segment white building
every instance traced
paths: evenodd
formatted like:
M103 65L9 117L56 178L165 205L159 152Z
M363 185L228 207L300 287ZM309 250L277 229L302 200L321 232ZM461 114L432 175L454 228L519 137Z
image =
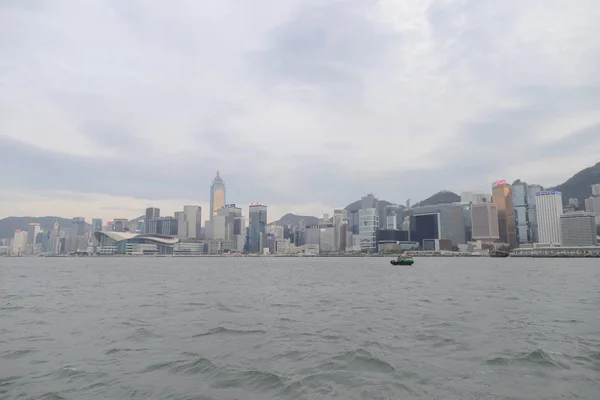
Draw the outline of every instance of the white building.
M493 203L472 203L471 209L472 239L491 242L499 240L499 227L497 205Z
M328 227L324 228L320 228L320 232L319 243L320 251L326 253L335 251L335 227Z
M600 198L600 182L599 184L595 184L591 186L592 195L595 196L599 196Z
M539 236L539 242L544 244L555 245L560 245L562 242L560 217L563 213L562 196L561 192L555 191L541 191L536 194L536 199L537 217Z
M489 202L491 197L491 195L486 193L480 192L472 192L468 191L466 192L462 192L460 196L461 196L461 203L467 203L465 204L474 203L482 203Z
M16 229L14 233L12 249L12 255L21 255L25 254L27 248L28 240L28 232L20 229Z
M336 209L338 210L334 210L333 219L334 231L335 229L334 236L334 246L333 251L342 251L346 250L342 248L342 243L345 242L345 238L341 238L344 233L342 231L342 226L344 222L344 215L343 210Z
M595 214L600 214L600 197L589 197L589 198L585 200L585 208L586 212L592 213Z
M376 208L359 209L359 233L360 247L362 251L375 252L377 248L376 241L376 233L379 227L378 212Z
M193 239L200 239L201 233L202 210L200 206L194 205L184 205L183 210L183 220L181 224L178 221L178 228L183 225L186 232L186 236L185 237Z
M595 218L593 214L582 212L573 212L561 215L560 218L562 241L562 245L567 247L582 246L595 246L598 244Z

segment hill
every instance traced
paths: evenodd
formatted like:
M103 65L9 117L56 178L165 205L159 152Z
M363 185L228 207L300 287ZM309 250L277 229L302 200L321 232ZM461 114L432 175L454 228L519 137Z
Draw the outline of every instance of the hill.
M276 225L283 226L290 222L294 226L298 225L300 221L304 220L306 225L313 225L318 223L319 218L312 216L308 216L296 215L292 213L288 213L281 217L279 220L269 223L269 225Z
M0 219L0 238L13 238L16 229L27 230L29 222L40 223L43 230L49 230L53 229L54 222L58 221L59 225L63 227L72 227L73 225L72 220L53 216L48 216L44 217L9 217ZM91 225L86 222L86 231L91 230Z
M343 208L349 212L356 212L360 209L362 200L358 200L346 206L347 207ZM379 200L379 206L380 208L384 208L389 205L394 203L392 203L384 200ZM404 206L399 206L402 207Z
M461 199L459 195L450 191L443 190L418 203L416 203L413 207L428 206L440 204L451 204L456 202L460 202Z
M569 198L578 198L581 205L584 200L592 195L591 190L591 185L600 183L600 161L597 164L580 171L563 183L549 190L556 190L562 192L562 196L563 204L568 204Z

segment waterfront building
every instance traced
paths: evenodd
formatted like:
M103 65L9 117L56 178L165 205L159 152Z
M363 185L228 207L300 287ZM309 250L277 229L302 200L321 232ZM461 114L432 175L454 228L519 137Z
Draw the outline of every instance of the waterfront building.
M476 241L493 242L498 241L500 237L499 234L499 227L497 205L493 203L480 203L476 204L471 204L472 240Z
M516 181L512 186L512 192L514 211L516 235L516 240L518 244L531 243L530 231L529 216L527 183L519 181Z
M377 251L376 233L379 228L379 219L378 210L374 208L359 209L359 230L358 234L360 242L360 247L362 251L371 252Z
M150 207L146 209L145 213L144 228L144 232L148 234L149 230L148 221L152 219L156 219L160 217L160 208Z
M533 184L527 184L527 214L529 226L529 234L531 243L539 243L539 233L537 219L536 194L544 190L541 185Z
M99 244L97 252L104 255L124 254L129 255L169 254L173 254L174 245L180 241L174 237L152 234L144 234L128 232L113 232L95 232L94 235Z
M539 234L539 239L540 243L551 245L559 245L562 243L561 234L561 229L560 216L563 215L562 196L561 192L555 191L543 191L536 193L537 215Z
M429 206L413 207L408 227L410 231L410 241L419 243L423 247L423 240L450 240L452 246L457 246L466 243L466 233L464 219L464 206L460 204L441 204Z
M334 225L329 227L325 227L319 228L320 232L319 239L319 246L320 252L327 253L336 251L335 246L335 229Z
M210 210L209 219L212 221L217 214L217 210L225 206L226 202L226 190L225 183L221 177L218 170L216 176L213 180L210 190Z
M574 212L561 215L560 220L562 243L561 241L562 246L572 247L575 246L595 246L598 244L595 218L593 214L585 212Z
M264 240L262 237L266 232L267 218L267 206L256 203L251 203L249 207L249 246L248 251L252 253L262 253L261 244Z
M12 255L24 255L27 249L28 239L28 232L20 229L16 229L14 233L12 247Z
M492 202L497 205L500 242L505 243L514 248L517 244L516 237L514 209L511 185L504 180L500 180L493 183L492 188Z

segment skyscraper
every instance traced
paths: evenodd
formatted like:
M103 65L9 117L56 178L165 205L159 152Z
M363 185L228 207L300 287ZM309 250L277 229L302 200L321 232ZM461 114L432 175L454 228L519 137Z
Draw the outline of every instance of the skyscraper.
M600 198L600 183L598 184L593 184L591 187L592 195L595 196L599 196Z
M253 253L257 253L261 252L261 239L265 232L267 221L267 206L256 203L251 203L249 207L249 252Z
M492 188L492 195L493 203L497 205L499 228L499 241L502 243L506 243L513 248L517 243L516 239L515 222L512 189L511 185L504 180L500 180L493 183Z
M185 222L185 233L186 237L194 239L199 239L201 235L202 211L201 206L191 205L184 205L183 217Z
M219 171L217 171L217 175L213 180L211 187L210 200L210 212L209 219L212 221L217 212L218 209L224 207L226 203L226 190L225 183L220 176Z
M28 236L28 232L20 229L16 229L14 233L13 242L13 246L12 251L13 255L20 255L24 254L27 248Z
M471 209L472 239L492 242L499 240L499 231L497 205L493 203L480 203L478 204L472 204Z
M537 193L536 197L538 226L539 232L539 242L545 244L560 245L562 242L560 216L563 215L562 195L561 192L555 191L543 191Z
M160 216L160 210L159 208L149 207L151 208L147 208L145 213L144 230L145 233L149 233L149 228L148 224L149 220L159 218Z
M38 235L41 231L41 225L38 223L33 223L33 222L28 224L28 238L27 243L32 246L32 253L34 253L34 250L37 243L37 237Z
M539 185L529 184L527 187L527 210L528 217L530 234L530 238L532 243L539 243L539 237L537 217L536 194L539 192L543 191L543 187Z
M593 214L585 212L574 212L572 213L567 213L560 216L561 230L561 242L563 246L595 246L598 244L595 218Z
M101 232L102 230L102 219L97 218L93 218L95 219L92 219L92 234L96 232Z

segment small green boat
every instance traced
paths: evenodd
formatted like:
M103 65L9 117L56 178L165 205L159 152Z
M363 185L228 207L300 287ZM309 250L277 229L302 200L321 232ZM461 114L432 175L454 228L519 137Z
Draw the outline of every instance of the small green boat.
M403 266L405 265L409 266L413 264L414 264L414 260L411 258L405 255L400 255L402 256L398 256L396 260L392 260L389 262L393 265L399 265Z

